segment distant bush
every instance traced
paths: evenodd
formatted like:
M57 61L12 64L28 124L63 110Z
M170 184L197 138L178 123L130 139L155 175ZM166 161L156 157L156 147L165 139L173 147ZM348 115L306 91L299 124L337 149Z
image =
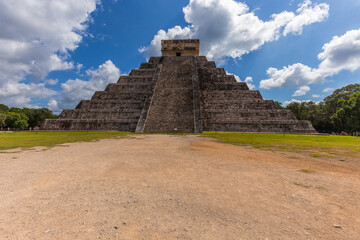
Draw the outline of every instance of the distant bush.
M320 103L316 103L312 101L299 103L297 102L292 102L284 108L291 110L299 120L309 120L317 131L326 133L345 131L349 133L360 131L360 84L351 84L344 87L337 89Z
M11 128L12 129L25 129L29 127L33 128L36 126L41 126L45 119L52 119L58 117L52 113L52 111L46 108L37 109L21 108L23 109L17 108L10 108L4 104L0 104L0 128L3 129Z

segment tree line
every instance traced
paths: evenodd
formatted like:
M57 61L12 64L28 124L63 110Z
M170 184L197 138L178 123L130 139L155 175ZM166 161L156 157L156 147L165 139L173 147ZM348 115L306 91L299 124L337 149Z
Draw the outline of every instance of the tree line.
M37 109L23 108L18 108L12 107L10 108L4 104L0 104L0 126L1 130L10 128L11 129L26 129L31 127L32 129L37 126L40 127L42 123L43 123L45 119L52 119L57 117L57 115L54 115L50 109L44 108Z
M360 132L360 84L351 84L335 90L334 92L319 103L316 103L312 101L306 102L293 102L286 106L285 109L290 109L299 120L309 120L317 131L321 133L339 133L343 131L349 133ZM279 102L275 102L280 108L284 108Z

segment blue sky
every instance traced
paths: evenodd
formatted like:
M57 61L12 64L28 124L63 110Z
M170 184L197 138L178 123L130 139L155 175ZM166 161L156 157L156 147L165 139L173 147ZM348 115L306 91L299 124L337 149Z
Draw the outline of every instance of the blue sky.
M320 101L335 89L351 83L359 83L360 75L360 0L336 0L311 1L283 0L271 1L266 0L250 1L220 0L101 0L53 0L49 1L19 0L0 0L0 103L20 107L48 107L58 113L64 108L72 108L82 99L89 99L96 90L103 90L108 83L117 81L120 74L128 74L133 68L137 68L150 56L159 55L159 43L160 39L185 38L200 38L201 54L215 61L218 66L239 77L239 81L245 81L254 89L259 90L265 99L271 99L286 103L293 101Z

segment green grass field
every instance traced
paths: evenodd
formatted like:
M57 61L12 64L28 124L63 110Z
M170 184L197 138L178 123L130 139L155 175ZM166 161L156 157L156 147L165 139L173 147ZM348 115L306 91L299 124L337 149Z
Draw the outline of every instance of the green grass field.
M360 138L343 136L323 135L307 135L285 134L255 133L228 133L206 132L202 134L195 134L204 137L208 137L220 142L241 145L248 145L259 149L294 152L307 152L313 157L335 157L339 158L349 156L360 156ZM132 136L130 135L134 133L122 132L17 132L13 133L0 133L0 151L3 150L17 148L27 149L37 146L52 147L59 144L83 141L85 142L108 138ZM188 135L179 133L175 135Z
M15 133L9 132L11 133L0 133L0 150L3 150L17 148L21 148L25 149L30 148L37 146L52 147L59 144L75 142L84 142L95 141L101 139L108 138L121 137L125 137L130 133L124 132L13 132Z
M329 154L335 156L346 156L349 154L353 154L358 155L360 152L360 138L347 136L323 135L308 135L286 134L258 133L226 133L208 132L201 135L203 136L213 138L220 142L227 143L245 145L250 145L256 148L270 150L279 150L297 152L310 152L315 157L321 157Z

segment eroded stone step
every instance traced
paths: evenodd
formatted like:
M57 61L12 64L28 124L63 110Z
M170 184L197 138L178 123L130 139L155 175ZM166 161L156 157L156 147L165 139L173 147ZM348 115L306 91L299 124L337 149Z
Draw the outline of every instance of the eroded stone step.
M289 110L284 109L280 109L276 108L277 109L260 109L262 110L256 109L236 109L233 111L232 112L240 114L245 113L265 113L263 114L272 113L291 113L291 114L293 113ZM225 113L228 111L221 109L207 109L207 112L210 113Z
M200 89L203 91L223 90L250 90L245 82L206 82L208 83L204 83L200 84Z
M220 75L224 75L222 76L226 75L226 70L225 72L224 68L213 68L199 67L198 70L199 76L202 77L213 76Z
M157 65L160 63L161 63L162 59L162 57L150 57L149 61L147 62L150 63Z
M89 119L91 120L75 119L47 119L44 124L43 128L49 130L88 130L90 129L95 131L102 130L125 131L133 132L136 128L137 123L136 121L122 120L124 119L118 120L97 120Z
M111 110L93 109L89 110L74 109L76 110L70 109L66 109L64 110L63 110L59 117L59 119L108 119L112 120L121 119L131 119L136 120L140 117L141 109L131 109L119 110L115 109Z
M127 100L145 100L148 95L148 92L134 92L136 91L130 92L123 92L125 91L119 92L114 92L96 91L91 100L116 100L120 101Z
M216 68L216 65L214 61L209 61L205 58L207 57L202 56L198 56L197 58L196 56L196 61L197 67L206 68Z
M156 71L156 69L134 69L130 72L129 76L149 76L153 77Z
M250 121L226 121L208 122L204 121L204 131L221 131L244 132L276 132L297 133L316 133L309 122L305 121L277 120L272 120L254 121L248 120Z
M151 91L153 87L152 83L111 83L110 85L109 83L105 90L107 92L120 92L118 93L127 92L149 92Z
M120 110L123 109L142 109L144 103L143 101L135 100L125 100L121 101L115 100L108 100L104 101L100 100L94 101L96 100L83 100L77 105L76 109L84 109L88 110L95 109L113 109L115 108Z
M256 104L265 103L270 104L275 106L273 101L272 100L268 100L249 98L242 98L240 99L224 99L220 101L218 101L215 99L202 99L204 104L240 104L253 102Z
M204 84L215 83L213 84L220 83L228 83L226 82L233 83L238 83L233 75L200 75L199 78L200 86Z
M117 83L145 83L152 82L153 80L153 76L121 76L118 81Z
M184 124L184 121L179 121L177 122L172 120L170 121L163 121L156 123L152 125L152 128L148 128L145 132L159 132L159 129L166 129L166 132L194 132L194 125L192 124Z
M231 111L221 109L221 110L217 109L219 110L207 110L203 112L203 118L210 119L224 119L228 120L230 119L251 120L251 119L258 120L265 120L269 119L282 120L297 120L291 111L283 110L244 110L238 109Z
M238 109L254 109L258 110L269 109L278 109L271 100L263 100L243 99L244 100L238 99L240 100L224 100L219 102L215 101L213 101L203 102L202 107L203 111L211 110L215 110L219 109L232 111Z
M143 70L144 69L155 69L157 68L157 64L147 62L145 63L141 63L140 68L138 68Z
M261 99L262 101L262 97L259 91L247 90L212 90L210 91L204 90L202 91L201 92L201 96L203 101L220 101L224 100L241 99L252 99L250 98L257 99Z

